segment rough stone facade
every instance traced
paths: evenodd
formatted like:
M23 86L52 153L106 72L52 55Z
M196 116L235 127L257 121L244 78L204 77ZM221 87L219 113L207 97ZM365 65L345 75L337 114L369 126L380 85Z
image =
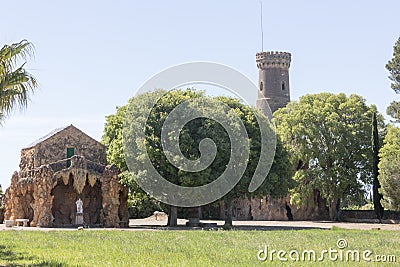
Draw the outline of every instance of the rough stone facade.
M103 165L107 165L106 156L106 148L100 143L90 137L72 125L67 127L57 129L33 143L26 148L22 149L21 154L20 171L22 172L32 170L41 166L66 158L67 154L67 148L74 148L74 155L79 155L93 162Z
M312 198L303 206L291 205L290 202L290 196L282 198L272 198L267 196L262 198L244 199L236 200L233 205L233 214L236 219L251 220L289 220L289 218L293 220L329 220L329 213L323 198L321 198L318 192L315 192Z
M31 226L51 227L56 226L71 226L75 224L76 208L76 202L79 197L83 202L83 210L84 224L92 226L117 227L128 222L128 211L127 206L128 190L120 184L118 179L119 169L113 165L106 167L106 151L104 146L78 129L71 125L54 131L21 151L20 171L13 174L10 187L6 190L4 198L5 206L5 220L29 219Z

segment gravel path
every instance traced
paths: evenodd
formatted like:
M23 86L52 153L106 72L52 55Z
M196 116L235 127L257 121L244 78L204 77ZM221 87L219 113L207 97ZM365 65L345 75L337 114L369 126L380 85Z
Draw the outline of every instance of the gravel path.
M364 223L336 222L326 221L233 221L234 228L246 230L290 230L313 229L330 229L335 226L336 227L347 229L374 230L400 230L400 224L394 224ZM185 227L187 220L183 219L178 219L178 227L170 228L166 228L167 221L167 217L163 216L156 219L154 215L145 219L131 219L129 223L130 228L121 228L121 230L149 230L151 231L163 229L179 230L190 229L201 229L199 228L195 228ZM0 224L0 230L39 230L43 231L66 230L77 230L77 228L49 228L27 227L20 227L6 228L4 224ZM224 224L224 220L201 220L201 222L208 223L216 223L220 227ZM115 228L105 228L110 230ZM95 230L100 228L91 228Z
M357 223L343 222L321 221L234 221L233 224L236 228L241 229L268 230L282 230L289 229L287 230L298 229L330 229L335 226L336 227L347 229L374 230L400 230L400 224L393 224L385 223L381 224L377 223ZM156 220L154 216L144 219L140 219L130 220L130 227L138 228L141 227L147 227L166 226L167 222L167 218L165 217ZM217 223L218 226L222 226L225 222L222 220L201 220L201 222L210 223ZM183 219L178 219L178 228L185 226L187 220Z

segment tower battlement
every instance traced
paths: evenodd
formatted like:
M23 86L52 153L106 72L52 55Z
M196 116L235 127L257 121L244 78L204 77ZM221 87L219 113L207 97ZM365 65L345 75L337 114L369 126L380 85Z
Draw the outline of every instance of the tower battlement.
M291 59L291 54L288 52L269 51L267 52L260 52L256 54L256 60L257 66L259 69L270 68L288 68L290 67Z

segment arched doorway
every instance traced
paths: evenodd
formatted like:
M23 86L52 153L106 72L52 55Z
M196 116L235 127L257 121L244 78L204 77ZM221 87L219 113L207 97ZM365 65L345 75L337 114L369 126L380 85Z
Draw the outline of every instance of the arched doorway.
M77 193L73 185L74 181L74 177L72 173L70 173L68 183L66 186L60 177L57 184L53 189L51 193L54 197L52 207L52 214L54 218L54 226L71 226L75 225L75 221L77 209L76 204L77 199L80 198L83 202L83 209L84 225L99 226L102 224L101 218L102 208L102 196L101 183L98 179L92 187L86 178L86 183L81 194Z
M51 193L54 197L52 207L52 214L54 218L54 224L57 226L71 226L75 223L76 209L76 205L75 203L77 199L77 194L73 186L73 175L69 173L69 180L66 186L60 177L57 184L53 189Z

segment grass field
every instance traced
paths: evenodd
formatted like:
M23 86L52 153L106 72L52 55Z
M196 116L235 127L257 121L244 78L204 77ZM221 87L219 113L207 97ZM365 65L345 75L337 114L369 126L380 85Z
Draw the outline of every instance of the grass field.
M376 255L395 255L397 263L375 263L376 266L398 266L400 261L400 231L371 231L335 229L334 230L238 231L128 231L108 230L56 231L0 231L0 266L173 266L283 266L274 253L272 263L270 258L261 262L257 257L257 253L267 245L269 251L268 256L272 250L283 250L287 252L282 258L288 258L289 266L361 266L372 265L362 260L362 253L367 250L373 251L368 258L374 260ZM337 261L330 261L328 253L322 262L309 261L306 253L305 259L301 261L304 250L315 250L317 259L320 258L321 252L330 248L337 250ZM359 262L346 263L344 254L349 250L358 250L361 258ZM337 243L338 239L346 239L348 246L339 250ZM296 258L296 254L292 250L298 250L300 261L295 262L289 258L289 252L292 258ZM341 250L343 261L338 257ZM266 254L260 253L261 258Z

